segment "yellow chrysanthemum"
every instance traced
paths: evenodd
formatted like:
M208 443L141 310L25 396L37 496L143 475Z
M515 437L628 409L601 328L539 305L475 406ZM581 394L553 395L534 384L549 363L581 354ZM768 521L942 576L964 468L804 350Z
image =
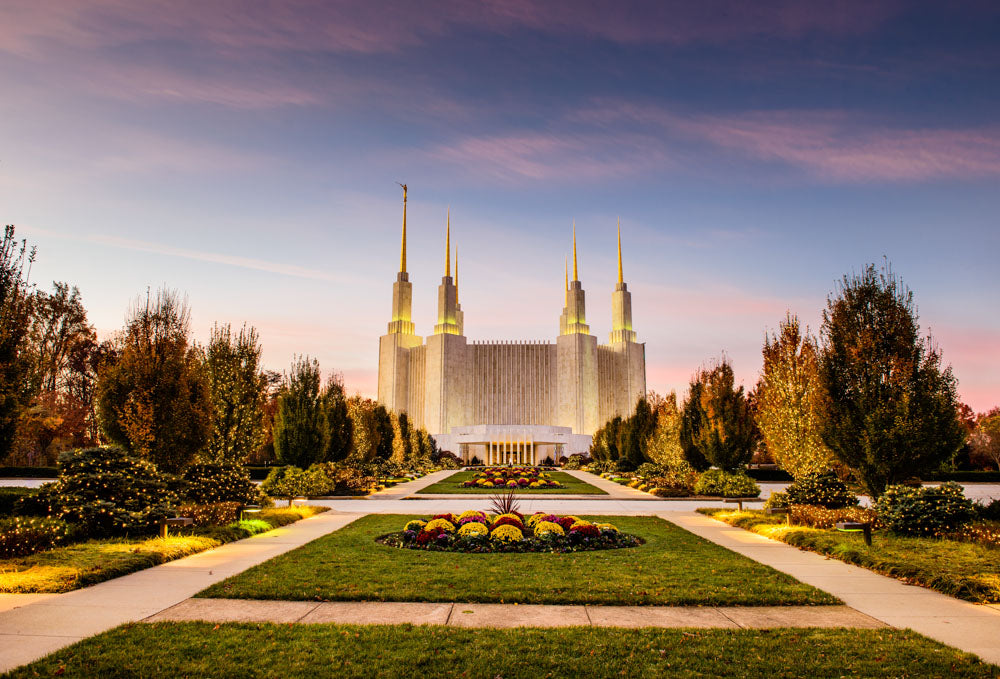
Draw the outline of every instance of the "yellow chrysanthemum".
M532 481L529 485L530 488L537 488L540 486L539 482L535 481L533 483Z
M618 530L613 524L607 523L600 523L596 524L597 528L601 530L607 530L615 532L618 532Z
M476 522L468 522L459 528L458 533L459 536L468 537L485 535L489 532L487 527L485 524Z
M430 531L436 529L441 529L448 533L455 533L455 525L446 519L436 519L431 521L424 526L424 531Z
M571 526L570 529L578 528L586 526L593 525L589 522L584 520L577 519Z
M412 520L407 522L404 528L404 530L420 532L426 524L426 522L421 520Z
M482 484L483 487L490 487L490 488L494 487L494 484L491 482L487 481Z
M468 510L463 512L458 516L458 520L460 521L467 518L474 517L482 517L485 515L481 512L476 510Z
M516 527L508 524L498 527L491 533L490 538L491 540L505 543L510 543L520 541L523 539L523 533Z
M534 528L535 534L540 536L547 533L553 533L559 535L564 535L565 533L564 529L559 524L548 521L540 521Z

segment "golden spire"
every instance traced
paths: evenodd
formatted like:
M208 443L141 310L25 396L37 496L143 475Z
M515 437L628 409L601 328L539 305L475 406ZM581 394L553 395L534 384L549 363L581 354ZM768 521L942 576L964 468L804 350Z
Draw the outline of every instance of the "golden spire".
M459 280L459 256L458 249L456 246L455 271L455 277L456 299L456 304L458 304Z
M402 228L401 255L400 264L400 273L406 273L406 248L407 244L406 223L407 187L405 184L400 184L403 190L404 196L404 204Z
M618 219L618 282L623 284L622 252L621 251L620 221L620 216Z
M448 206L447 219L446 242L446 266L445 275L446 277L450 276L450 206Z
M565 289L568 293L569 288L568 269L568 257L566 257L565 264Z
M575 219L573 221L573 247L574 269L574 276L573 280L578 281L577 250L576 244L576 240Z

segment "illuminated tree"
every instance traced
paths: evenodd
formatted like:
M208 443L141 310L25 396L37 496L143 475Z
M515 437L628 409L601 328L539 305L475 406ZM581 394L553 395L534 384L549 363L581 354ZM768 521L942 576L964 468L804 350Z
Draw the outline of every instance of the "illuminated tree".
M293 362L291 370L285 377L278 399L273 428L274 447L277 460L283 464L306 468L312 464L322 460L326 450L328 433L325 414L320 391L321 378L318 360L298 356Z
M237 335L233 335L230 325L213 327L205 354L205 364L213 408L213 431L203 457L205 462L218 463L244 463L264 442L264 403L266 395L264 378L260 368L261 348L256 330L244 326Z
M406 413L400 413L398 414L391 414L391 419L393 432L391 461L398 464L403 464L409 461L412 457L412 447L411 438L412 430ZM419 438L417 441L418 446L417 450L419 454Z
M646 444L646 453L650 461L674 471L681 471L691 467L685 457L680 435L682 426L682 417L678 407L676 393L671 391L665 398L651 391L647 398L655 415L655 424Z
M163 471L178 472L206 447L212 430L212 405L201 352L188 343L190 312L186 303L173 291L161 290L153 300L147 292L146 301L137 303L129 313L125 328L108 360L100 369L98 383L98 419L105 436L131 454L150 460Z
M825 414L826 396L819 373L818 348L814 339L801 333L798 318L788 314L779 327L779 334L766 337L763 352L763 374L756 390L756 421L768 450L782 468L796 478L828 471L834 460L833 453L824 443L821 435Z
M977 420L977 425L970 438L971 453L972 459L993 465L1000 469L1000 408L995 408L987 414L979 416Z
M370 462L375 459L381 439L381 431L376 415L376 403L370 399L354 396L347 400L348 413L352 424L352 447L351 458L357 462Z
M27 273L24 267L34 261L35 249L27 250L26 240L16 241L14 226L7 225L0 243L0 459L5 458L10 451L16 436L18 421L22 410L30 399L30 394L27 388L31 366L24 351L26 342L31 307Z
M937 468L951 459L963 444L965 435L957 416L956 381L949 367L942 368L940 354L930 341L921 338L912 293L887 265L880 271L870 264L861 275L845 276L836 294L830 296L823 317L820 375L829 397L829 416L824 423L822 437L837 458L853 470L872 496L879 497L887 486Z
M682 414L681 441L687 460L696 468L704 469L708 463L726 471L734 471L746 465L751 459L758 435L753 420L751 409L742 386L736 389L733 368L724 357L719 363L709 369L701 369L691 383Z

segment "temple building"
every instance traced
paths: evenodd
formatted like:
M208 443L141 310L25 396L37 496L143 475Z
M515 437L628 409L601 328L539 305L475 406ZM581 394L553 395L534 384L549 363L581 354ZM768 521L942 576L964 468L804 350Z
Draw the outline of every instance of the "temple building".
M612 328L608 344L600 345L586 323L585 294L578 276L575 226L573 234L573 279L569 280L568 264L565 279L565 305L559 320L559 334L554 342L469 341L465 335L464 316L459 300L457 256L452 277L449 212L446 229L446 257L444 275L438 288L438 311L433 333L425 338L416 335L411 315L412 287L406 267L406 189L404 185L402 239L399 271L393 286L391 319L379 345L378 400L393 412L406 413L413 424L431 432L440 448L457 454L467 462L539 464L546 459L588 450L593 432L615 415L628 416L646 389L644 343L639 343L632 325L631 296L622 275L620 223L618 230L618 282L612 294Z

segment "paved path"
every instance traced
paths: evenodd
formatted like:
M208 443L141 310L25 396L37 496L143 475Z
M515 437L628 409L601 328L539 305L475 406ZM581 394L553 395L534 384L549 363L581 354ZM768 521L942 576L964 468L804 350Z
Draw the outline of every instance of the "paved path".
M212 584L347 525L361 515L326 512L268 532L89 587L63 594L50 595L16 594L0 595L0 673L40 658L65 646L125 623L139 621L183 601Z
M781 627L880 628L886 625L847 606L702 607L553 605L526 605L463 603L278 601L223 599L189 599L147 618L143 622L179 621L367 624L427 624L485 628L590 626L605 627L652 627L749 628L760 629Z
M832 594L854 609L894 627L911 629L946 644L977 655L987 662L1000 664L1000 611L997 607L972 604L922 587L907 585L898 580L812 552L805 551L697 513L681 513L667 512L659 516L708 540L786 573L799 580Z

